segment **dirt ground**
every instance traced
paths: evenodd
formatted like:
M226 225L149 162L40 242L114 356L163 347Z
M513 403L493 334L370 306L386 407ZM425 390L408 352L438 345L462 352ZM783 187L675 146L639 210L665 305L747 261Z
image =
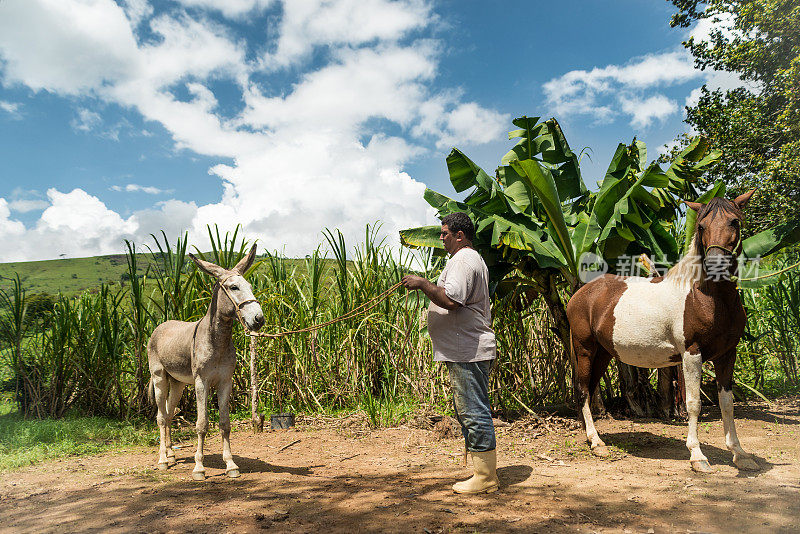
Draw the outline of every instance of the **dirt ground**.
M354 419L349 427L327 421L305 419L293 430L253 434L245 427L232 435L232 448L243 475L237 479L225 478L219 434L206 441L206 482L192 481L193 443L185 442L177 452L178 464L166 472L155 470L156 448L129 449L86 458L64 458L0 475L0 529L5 532L417 532L421 533L460 532L800 532L800 397L768 405L736 405L737 425L743 448L755 454L762 469L758 472L739 472L731 463L731 455L725 448L719 410L705 407L699 430L702 448L717 472L705 476L691 472L685 442L686 423L601 419L596 423L601 436L612 448L612 458L600 459L590 455L582 432L576 422L552 417L546 427L532 418L497 427L500 492L479 496L461 496L451 493L451 483L467 477L468 471L457 463L461 439L439 437L436 431L401 427L370 432Z

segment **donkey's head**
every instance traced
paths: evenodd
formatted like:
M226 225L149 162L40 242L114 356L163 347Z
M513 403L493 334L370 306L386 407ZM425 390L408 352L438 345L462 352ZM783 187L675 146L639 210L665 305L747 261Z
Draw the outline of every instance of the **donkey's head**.
M225 269L213 263L199 259L189 253L190 257L200 269L217 279L217 287L215 287L215 295L220 314L227 317L236 317L238 312L249 329L255 331L260 329L264 324L264 318L262 310L252 291L250 283L245 280L244 275L251 266L255 258L256 246L254 244L248 254L243 258L230 270Z
M701 257L706 270L711 276L711 271L720 270L733 274L737 266L737 258L742 250L741 227L743 220L743 209L756 190L752 190L739 196L732 201L718 197L713 198L706 204L686 201L687 205L697 212L697 222L693 253Z

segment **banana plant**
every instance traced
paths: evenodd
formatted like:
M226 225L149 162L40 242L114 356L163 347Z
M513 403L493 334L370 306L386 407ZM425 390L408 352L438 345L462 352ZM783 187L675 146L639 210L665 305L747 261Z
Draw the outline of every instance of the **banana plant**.
M446 159L453 189L458 193L471 190L462 202L428 189L423 197L443 216L456 211L468 212L476 226L476 245L487 261L494 286L511 272L534 280L542 270L559 277L573 292L579 285L579 258L589 251L612 263L623 254L632 256L644 253L669 260L677 259L680 249L669 228L677 219L680 199L694 200L697 196L693 184L707 167L719 158L719 151L710 151L705 140L694 140L665 172L656 164L646 165L647 151L644 143L635 139L630 145L620 144L597 191L592 193L584 184L577 155L570 148L557 121L553 118L540 123L538 118L521 117L512 121L519 129L509 132L509 138L519 140L502 159L493 179L457 148ZM401 241L408 247L441 247L438 240L439 226L429 226L400 231Z

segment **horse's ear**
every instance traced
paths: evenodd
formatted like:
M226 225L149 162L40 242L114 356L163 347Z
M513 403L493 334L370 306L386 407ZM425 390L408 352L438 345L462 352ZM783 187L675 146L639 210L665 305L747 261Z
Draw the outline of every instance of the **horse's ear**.
M241 259L233 269L243 275L245 274L247 270L251 267L254 261L256 254L256 249L257 247L255 243L251 248L249 252L245 257Z
M755 189L752 190L737 197L733 200L734 204L740 209L744 207L753 195L755 193Z
M188 255L197 266L202 270L208 274L217 278L221 277L224 274L225 270L221 267L213 263L197 258L193 254L189 253Z
M702 203L688 201L684 201L685 204L695 211L699 212L699 210L705 205Z

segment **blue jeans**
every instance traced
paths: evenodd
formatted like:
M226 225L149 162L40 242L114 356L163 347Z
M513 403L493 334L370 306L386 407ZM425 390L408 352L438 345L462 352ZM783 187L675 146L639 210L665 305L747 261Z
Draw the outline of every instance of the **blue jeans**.
M492 419L488 392L489 376L493 360L476 362L463 363L455 362L444 362L448 370L454 395L454 408L456 417L461 426L467 450L474 452L484 452L496 449L495 433Z

